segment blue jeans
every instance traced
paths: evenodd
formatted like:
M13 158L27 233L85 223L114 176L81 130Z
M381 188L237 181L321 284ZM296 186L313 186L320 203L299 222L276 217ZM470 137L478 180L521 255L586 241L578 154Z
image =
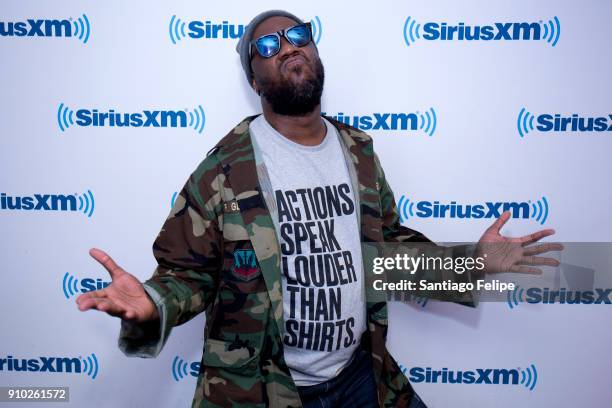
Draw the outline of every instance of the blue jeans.
M377 391L370 359L370 353L360 346L356 351L350 364L337 376L325 382L311 386L297 387L304 408L378 408ZM426 408L426 406L415 393L408 408Z

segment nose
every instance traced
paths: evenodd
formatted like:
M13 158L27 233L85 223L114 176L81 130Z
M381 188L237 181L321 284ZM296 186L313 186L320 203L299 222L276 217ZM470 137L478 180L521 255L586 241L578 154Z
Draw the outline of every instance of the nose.
M280 49L278 55L279 59L283 59L290 55L291 55L297 51L299 47L295 46L288 41L284 36L279 36L281 37L280 44Z

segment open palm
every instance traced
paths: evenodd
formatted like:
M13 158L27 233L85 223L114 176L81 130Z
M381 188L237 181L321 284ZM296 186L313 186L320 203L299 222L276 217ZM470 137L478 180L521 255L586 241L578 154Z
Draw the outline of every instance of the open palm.
M158 317L156 306L147 294L141 282L135 277L117 265L110 256L103 251L93 247L89 252L91 256L103 265L108 271L112 280L111 284L106 288L86 293L79 296L76 300L79 310L84 311L91 309L96 309L126 320L141 322L152 320Z
M556 243L546 243L530 246L545 237L555 234L554 229L545 229L518 238L506 237L500 234L501 229L510 217L510 212L506 211L487 229L478 242L476 256L485 256L485 272L490 273L511 272L531 274L541 274L542 270L535 266L558 266L559 262L555 258L536 256L551 251L562 251L563 245Z

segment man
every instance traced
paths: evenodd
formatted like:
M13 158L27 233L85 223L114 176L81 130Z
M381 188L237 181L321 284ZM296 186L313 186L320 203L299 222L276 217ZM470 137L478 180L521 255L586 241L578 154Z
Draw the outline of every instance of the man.
M251 21L237 47L247 79L261 100L263 115L247 117L216 145L189 178L178 197L152 248L159 264L153 276L143 284L119 267L106 253L94 248L89 253L107 268L113 280L110 287L78 296L79 310L96 309L121 318L120 348L128 355L153 357L159 354L172 329L206 310L205 342L193 407L425 407L386 348L387 316L386 301L365 285L372 272L363 268L361 242L428 242L423 235L400 225L394 198L372 146L371 138L358 130L321 115L320 101L325 73L308 25L292 14L276 10L260 14ZM539 272L530 265L556 265L555 260L534 256L553 248L544 245L524 247L555 232L547 229L521 238L505 238L498 233L510 214L504 213L483 235L480 246L497 243L505 245L503 253L488 258L487 271Z

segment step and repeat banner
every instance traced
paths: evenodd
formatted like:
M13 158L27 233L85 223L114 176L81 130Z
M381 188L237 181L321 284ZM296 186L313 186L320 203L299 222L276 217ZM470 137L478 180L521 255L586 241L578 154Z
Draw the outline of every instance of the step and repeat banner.
M252 17L265 9L283 8L311 22L326 75L322 111L370 133L392 189L404 224L439 242L475 241L504 209L513 215L502 233L516 237L544 228L555 228L555 240L569 242L611 242L612 111L611 107L610 52L612 3L603 0L573 1L452 1L308 2L250 1L209 2L192 0L179 2L3 1L0 5L0 217L2 272L0 355L0 386L69 387L70 407L187 407L191 404L203 346L203 315L175 329L157 359L126 358L116 346L120 320L95 311L79 312L74 301L79 294L109 285L109 274L87 254L90 247L104 248L123 268L145 281L156 266L150 249L178 191L211 147L245 116L260 112L259 100L246 81L234 46ZM424 300L390 304L389 347L418 392L430 407L541 407L606 406L612 398L608 373L612 366L612 320L609 288L601 287L599 301L565 304L549 297L515 293L504 303L483 303L477 308Z

